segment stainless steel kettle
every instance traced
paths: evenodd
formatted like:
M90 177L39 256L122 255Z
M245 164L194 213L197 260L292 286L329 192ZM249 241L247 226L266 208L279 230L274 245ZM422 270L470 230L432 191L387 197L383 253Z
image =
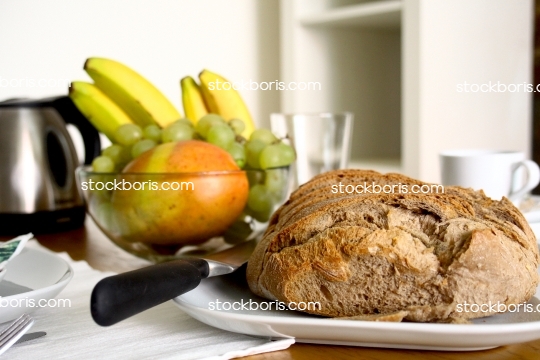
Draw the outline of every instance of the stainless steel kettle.
M77 227L83 224L85 216L84 204L75 178L75 168L80 164L71 138L66 128L67 122L75 125L82 135L85 146L85 163L90 164L93 158L99 154L100 144L98 132L78 110L69 98L65 96L34 101L28 100L11 100L0 102L0 234L17 234L31 231L35 233L61 231Z

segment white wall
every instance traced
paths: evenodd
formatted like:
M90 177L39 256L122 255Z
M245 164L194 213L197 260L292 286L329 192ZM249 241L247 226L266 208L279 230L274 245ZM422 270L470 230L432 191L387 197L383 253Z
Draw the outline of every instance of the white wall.
M231 1L213 0L151 0L1 0L0 8L0 79L50 79L89 80L82 68L86 58L93 56L107 57L123 62L145 76L159 88L181 110L179 79L187 75L196 76L204 67L222 74L230 80L274 81L279 75L279 13L277 0L235 0ZM269 125L269 113L279 111L279 94L268 91L243 91L243 96L259 124ZM0 100L12 97L40 97L65 94L68 88L62 84L54 87L0 87Z

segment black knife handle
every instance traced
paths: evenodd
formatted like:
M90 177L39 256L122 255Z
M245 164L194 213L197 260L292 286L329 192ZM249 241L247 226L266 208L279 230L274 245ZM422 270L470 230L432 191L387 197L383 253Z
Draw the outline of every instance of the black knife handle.
M202 279L207 277L209 272L209 265L204 259L185 259L176 260L147 267L102 279L95 285L91 297L91 313L95 322L102 326L109 326L174 298L197 287Z

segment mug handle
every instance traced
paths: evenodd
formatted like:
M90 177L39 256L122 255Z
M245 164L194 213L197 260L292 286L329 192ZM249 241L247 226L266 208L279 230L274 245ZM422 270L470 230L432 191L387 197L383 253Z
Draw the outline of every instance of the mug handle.
M529 160L525 160L518 163L516 169L515 167L514 174L521 166L525 167L527 175L527 182L518 190L510 192L508 198L513 201L517 200L525 194L536 187L540 181L540 169L538 165L533 161Z

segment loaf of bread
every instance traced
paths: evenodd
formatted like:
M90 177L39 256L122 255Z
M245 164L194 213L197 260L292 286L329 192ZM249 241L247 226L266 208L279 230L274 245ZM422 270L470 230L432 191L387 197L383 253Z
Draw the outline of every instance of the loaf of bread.
M247 279L251 290L259 296L288 303L317 302L321 305L305 311L323 316L382 321L461 322L474 318L492 315L502 309L482 304L519 304L527 301L535 294L539 279L537 269L540 259L535 236L519 210L506 197L497 202L485 196L483 192L457 187L444 187L444 193L415 194L411 193L362 194L334 191L338 185L378 184L398 187L427 184L396 173L383 175L373 171L353 170L338 170L319 175L295 191L287 202L275 212L262 239L248 262ZM479 306L464 312L466 304Z

